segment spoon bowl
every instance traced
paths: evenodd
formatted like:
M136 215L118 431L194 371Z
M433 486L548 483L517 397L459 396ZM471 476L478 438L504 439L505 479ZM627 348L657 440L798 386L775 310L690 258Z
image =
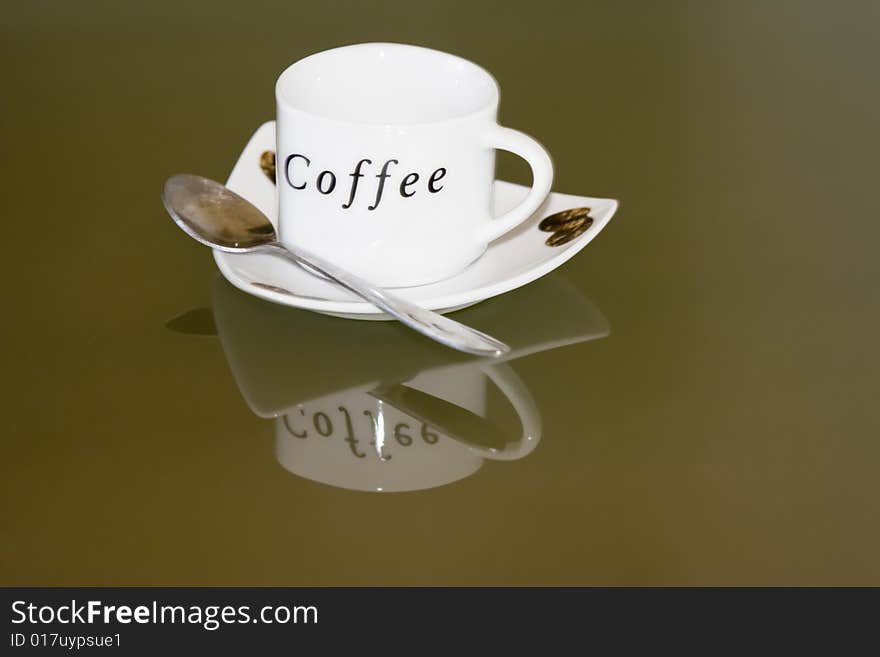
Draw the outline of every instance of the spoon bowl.
M180 228L194 239L209 247L229 252L244 252L276 242L277 236L274 227L262 212L252 204L227 188L209 179L194 175L182 174L169 178L165 184L162 197L167 211Z

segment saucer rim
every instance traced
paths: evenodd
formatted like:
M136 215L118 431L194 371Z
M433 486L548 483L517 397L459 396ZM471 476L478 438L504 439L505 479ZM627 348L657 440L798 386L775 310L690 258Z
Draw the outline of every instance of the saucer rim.
M552 191L549 196L572 196L582 201L598 201L609 205L601 217L597 218L593 226L557 255L506 279L442 296L417 300L418 304L427 309L442 312L451 312L506 293L535 281L561 266L584 248L601 232L614 216L619 206L618 199L581 196ZM214 259L222 275L234 286L248 294L282 305L310 310L335 316L357 315L380 319L385 313L369 302L359 300L337 301L299 295L292 291L287 294L257 287L238 273L227 253L214 249ZM227 180L227 185L235 174L244 154L262 134L270 129L275 132L275 121L267 121L258 127L242 150ZM503 236L489 244L479 259L485 258L492 249L493 245L507 237ZM495 182L527 190L528 187L496 178ZM420 285L407 288L394 288L398 290L414 289ZM455 280L455 275L445 281ZM297 265L290 263L291 269Z

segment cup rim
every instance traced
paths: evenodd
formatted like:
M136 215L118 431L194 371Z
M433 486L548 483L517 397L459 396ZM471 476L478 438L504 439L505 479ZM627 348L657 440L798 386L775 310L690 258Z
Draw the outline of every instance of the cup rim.
M285 68L278 77L275 84L275 95L277 104L289 111L332 123L357 126L386 128L390 126L410 127L425 126L436 126L459 122L487 112L494 112L499 104L500 87L495 77L483 67L463 57L447 52L422 46L393 42L365 42L326 49L309 55L294 62ZM417 50L456 60L475 70L490 82L492 91L489 100L475 109L468 112L434 120L419 121L374 122L343 119L304 109L289 100L282 91L282 87L296 67L335 52L343 50L375 49L381 47L403 50Z

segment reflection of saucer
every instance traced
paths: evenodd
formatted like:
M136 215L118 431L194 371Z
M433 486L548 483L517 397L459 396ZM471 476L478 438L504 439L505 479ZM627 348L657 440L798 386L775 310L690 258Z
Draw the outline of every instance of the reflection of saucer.
M540 211L518 228L491 244L485 254L463 272L449 279L428 285L396 289L395 293L426 308L444 311L459 309L530 283L558 267L587 245L606 225L618 208L615 200L552 193ZM349 292L282 259L267 255L232 254L215 251L214 255L220 271L232 284L246 292L277 303L332 314L363 319L384 319L388 316ZM269 122L259 128L245 148L226 184L261 209L275 225L277 219L276 187L260 168L261 153L275 149L275 123ZM550 233L539 230L538 225L543 218L561 211L589 206L592 225L576 238L558 246L548 246L546 242ZM524 186L496 180L495 197L496 213L500 214L518 203L528 191Z
M214 290L213 312L218 334L235 380L250 409L259 417L274 418L289 412L299 404L353 387L373 390L382 383L407 381L420 374L481 364L481 360L422 339L396 323L377 322L361 325L288 309L242 293L218 277ZM574 286L558 274L552 274L530 286L517 290L495 304L488 304L462 311L462 320L483 330L503 336L512 351L489 363L509 362L531 354L604 337L610 333L609 324L599 309Z

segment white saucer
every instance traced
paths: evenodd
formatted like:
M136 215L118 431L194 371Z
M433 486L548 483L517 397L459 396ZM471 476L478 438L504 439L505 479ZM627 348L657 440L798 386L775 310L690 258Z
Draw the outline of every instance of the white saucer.
M514 231L491 243L483 256L458 275L439 282L421 286L395 289L395 293L428 309L449 313L530 283L560 266L586 246L608 223L619 205L616 200L551 193L541 210ZM232 254L215 251L214 256L220 271L231 284L248 293L276 303L343 317L361 319L389 319L387 315L355 295L282 259L267 255ZM277 226L277 197L275 185L260 168L260 156L265 150L275 151L275 122L262 124L249 141L227 181L227 186L254 204ZM537 229L541 219L560 211L585 206L591 208L592 225L580 236L563 245L552 247L544 244L550 234ZM518 203L527 193L527 187L503 181L495 181L495 214L500 214Z

